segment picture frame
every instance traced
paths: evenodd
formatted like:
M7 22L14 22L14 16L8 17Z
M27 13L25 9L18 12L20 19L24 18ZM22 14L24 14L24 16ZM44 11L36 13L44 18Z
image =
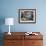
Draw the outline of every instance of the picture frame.
M36 23L36 9L19 9L19 15L18 13L19 18L19 20L18 18L19 23Z

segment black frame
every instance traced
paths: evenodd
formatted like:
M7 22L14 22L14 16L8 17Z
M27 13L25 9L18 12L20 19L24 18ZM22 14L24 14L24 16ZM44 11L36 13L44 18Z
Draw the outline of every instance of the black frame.
M36 9L19 9L18 17L19 16L18 21L19 23L36 23ZM25 18L29 18L29 14L30 16L33 16L32 19L26 19L24 20L24 19L22 20L22 13L23 13L23 16L26 16ZM25 14L26 13L26 15ZM28 17L27 17L28 16Z

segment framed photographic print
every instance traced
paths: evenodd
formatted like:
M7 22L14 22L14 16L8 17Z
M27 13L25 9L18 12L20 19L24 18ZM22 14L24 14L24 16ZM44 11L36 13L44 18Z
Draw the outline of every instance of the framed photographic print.
M36 9L19 9L19 15L18 13L19 17L19 23L36 23Z

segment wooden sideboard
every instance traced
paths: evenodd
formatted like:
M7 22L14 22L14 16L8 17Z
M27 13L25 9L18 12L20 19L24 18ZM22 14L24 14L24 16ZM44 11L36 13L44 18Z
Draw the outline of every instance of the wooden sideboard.
M37 33L39 35L25 35L26 32L11 32L11 35L8 35L6 31L4 34L4 46L43 46L43 35L39 32L34 32L32 33Z

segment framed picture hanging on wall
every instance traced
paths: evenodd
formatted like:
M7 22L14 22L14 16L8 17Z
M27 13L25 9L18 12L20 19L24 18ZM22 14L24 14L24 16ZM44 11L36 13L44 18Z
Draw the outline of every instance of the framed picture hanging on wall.
M36 9L19 9L19 14L18 12L19 20L18 18L19 22L20 23L36 23Z

